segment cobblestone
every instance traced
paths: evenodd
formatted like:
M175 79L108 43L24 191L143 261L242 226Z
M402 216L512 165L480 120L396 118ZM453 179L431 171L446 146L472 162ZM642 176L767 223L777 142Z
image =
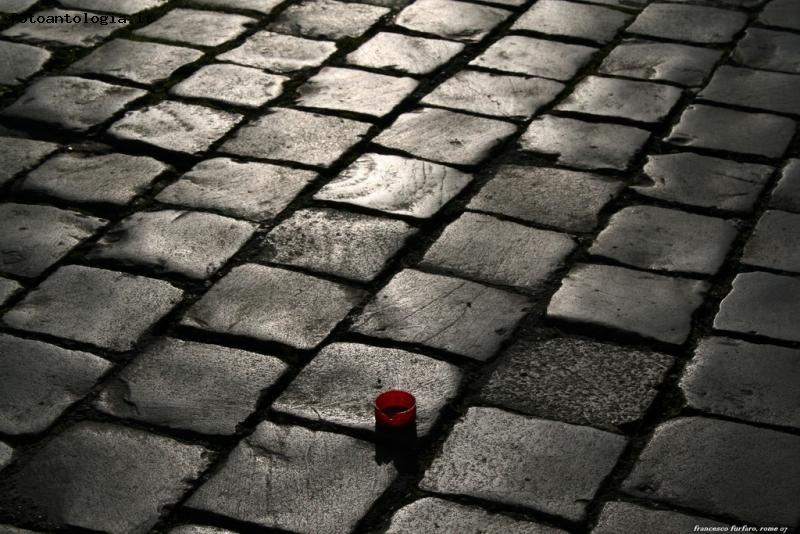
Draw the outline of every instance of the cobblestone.
M22 286L18 283L16 281L4 278L0 278L0 306L2 306L7 302L17 293L22 289Z
M180 525L180 526L173 528L168 532L171 534L236 534L232 531L216 527L201 525Z
M718 69L707 86L700 92L699 96L710 101L741 106L779 113L800 114L800 96L794 90L800 82L800 76L792 74L725 66Z
M336 44L329 42L312 40L265 31L260 31L251 36L239 47L219 55L217 59L265 69L276 73L288 73L317 66L321 64L336 51Z
M599 43L605 43L611 41L619 30L631 19L630 15L624 12L593 5L568 2L557 0L544 0L536 3L519 18L512 26L512 30L526 30L544 34L585 39Z
M4 443L0 441L0 470L4 469L8 465L9 465L13 457L14 452L12 448ZM4 526L0 524L0 532L6 533L4 530Z
M354 3L345 3L334 0L318 0L313 2L305 1L291 6L282 12L274 23L270 25L270 29L280 33L285 33L314 38L326 38L336 40L347 37L356 38L362 35L378 22L378 20L389 12L387 8Z
M7 137L0 136L0 160L4 161L0 169L0 186L4 185L12 179L16 175L35 166L43 159L50 154L59 149L58 145L51 143L33 140Z
M800 272L800 215L776 210L770 210L765 212L759 220L752 236L745 247L742 258L742 263L755 266L794 272Z
M800 74L800 36L787 32L782 32L759 28L750 28L743 39L739 43L733 54L733 58L737 63L753 68L779 71L796 74Z
M156 8L166 3L169 0L61 0L60 3L68 7L107 12L129 15L137 14L145 10Z
M281 2L281 0L192 0L197 4L204 6L230 8L254 11L266 15L270 14Z
M83 21L83 12L70 10L56 9L35 12L32 16L36 19L43 17L45 21L49 20L54 22L30 23L20 22L1 32L4 36L34 43L52 44L62 46L90 47L103 40L116 30L125 26L125 23L106 21L105 25L98 22L89 22ZM79 24L58 23L59 17L63 20L67 17L82 20Z
M35 4L37 0L9 0L5 2L0 7L0 13L18 13L27 10Z
M730 528L730 525L695 516L686 515L666 510L646 508L625 502L609 502L603 508L597 524L590 534L617 534L625 532L647 532L651 533L694 532L696 526L707 527Z
M664 3L654 3L647 6L627 29L631 33L667 39L708 44L730 42L734 37L747 23L747 15L741 12L694 5L680 5Z
M469 42L475 42L480 40L484 37L496 26L504 21L511 14L507 10L476 4L451 0L418 0L398 14L395 23L399 26L412 30L451 39Z
M234 39L244 33L249 26L256 22L256 19L240 15L190 9L177 8L170 11L154 22L134 32L138 36L159 39L192 45L213 47Z
M421 75L430 73L437 69L461 52L464 48L464 44L443 40L409 36L397 33L381 32L374 36L355 51L346 56L349 64L381 69L393 69L404 73Z
M770 206L775 208L793 212L800 213L800 160L796 159L790 159L783 169L781 178L771 195Z
M507 36L499 40L491 46L482 54L469 63L472 65L514 73L524 74L563 81L569 80L575 76L579 70L589 62L596 49L585 46L519 36Z
M279 97L283 90L283 84L288 81L287 77L265 73L257 69L235 65L225 64L213 64L202 68L190 77L172 88L171 93L180 97L201 98L212 100L226 104L236 105L251 108L257 108Z
M20 43L15 43L4 41L0 41L0 85L7 85L9 86L18 85L28 78L41 71L43 67L51 57L51 53L45 49Z
M774 26L796 30L800 30L800 16L797 15L795 8L791 0L771 0L765 7L759 16L758 21L769 26Z

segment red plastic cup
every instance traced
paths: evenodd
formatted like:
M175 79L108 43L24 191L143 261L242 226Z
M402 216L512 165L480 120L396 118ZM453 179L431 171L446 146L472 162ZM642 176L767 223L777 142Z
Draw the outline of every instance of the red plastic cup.
M416 400L414 396L408 392L397 390L390 390L379 395L375 401L375 413L376 423L380 426L393 429L401 429L409 426L414 423L416 416Z

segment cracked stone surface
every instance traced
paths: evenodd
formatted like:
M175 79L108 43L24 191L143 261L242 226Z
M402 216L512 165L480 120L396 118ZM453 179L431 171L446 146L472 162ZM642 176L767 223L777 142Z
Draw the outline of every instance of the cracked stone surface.
M456 425L444 445L442 453L426 472L420 486L427 490L453 494L465 495L506 504L523 506L576 521L582 519L586 512L586 502L592 499L600 484L614 465L625 444L625 437L586 427L520 416L492 408L470 408L465 417Z
M609 502L603 508L597 524L590 534L618 534L622 532L664 532L693 532L696 526L711 528L715 527L729 529L730 525L721 523L696 516L692 516L666 510L647 508L624 502Z
M388 8L363 4L339 2L335 0L317 0L300 2L285 9L271 25L270 29L280 33L292 34L305 37L329 39L336 40L348 37L357 38L366 32L377 23L380 18L389 13Z
M751 523L791 525L800 520L800 512L792 505L800 489L800 465L796 460L800 452L800 437L731 422L697 417L673 419L659 426L622 488L630 494L711 513L730 514Z
M587 64L597 49L581 45L567 44L547 40L537 39L521 36L507 36L499 40L492 45L482 54L472 61L470 65L564 81L571 80L581 68Z
M252 435L244 439L228 457L218 472L188 500L189 507L213 512L266 527L305 532L345 533L351 531L361 517L396 477L396 472L390 463L379 464L375 459L375 445L338 434L311 431L298 426L278 426L269 422L260 423ZM273 503L283 503L278 508Z
M456 396L463 373L456 367L444 362L406 351L352 343L335 343L324 348L319 354L299 375L273 405L274 410L312 420L316 420L373 431L375 424L374 409L374 398L382 391L397 389L413 392L417 402L416 428L419 435L427 434L444 406ZM342 384L336 377L347 376L346 384Z
M125 23L105 21L105 25L100 22L83 22L83 11L56 9L49 9L42 11L35 12L32 16L36 18L44 17L45 22L29 23L21 22L14 25L2 32L3 36L34 43L52 44L58 46L90 47L103 40L116 30L125 26ZM81 20L80 24L61 22L56 22L67 18ZM53 22L46 22L48 18Z
M0 277L0 306L2 306L12 298L16 294L22 289L22 286L18 283L16 281Z
M658 387L673 364L673 358L664 354L578 339L558 338L542 341L523 339L514 344L505 352L486 385L482 388L480 396L483 401L534 416L584 425L589 425L617 430L617 426L641 420L658 393Z
M81 422L68 428L35 452L8 482L10 490L7 500L14 496L32 504L36 511L52 523L117 533L146 531L156 523L164 506L175 504L190 487L191 483L208 465L204 448L138 430L105 423Z
M4 354L0 360L0 432L13 435L43 432L63 411L86 395L102 375L111 368L111 364L105 360L92 354L66 349L36 341L0 334L0 353Z
M28 78L41 71L46 62L50 59L51 53L46 49L19 43L15 43L4 41L0 41L0 85L7 85L9 86L18 85Z
M754 422L800 428L800 393L796 388L800 375L800 350L747 342L721 337L713 337L702 340L681 379L680 386L688 406L698 410Z
M180 324L217 333L249 337L265 341L273 341L303 349L310 349L320 344L333 329L362 298L362 291L308 275L282 269L252 264L246 264L234 268L186 312Z
M800 272L800 215L776 210L770 210L765 212L759 220L750 239L747 243L741 261L745 264L772 269L795 272Z
M579 38L601 43L605 43L611 41L617 33L632 17L624 12L603 7L556 0L543 0L536 3L521 16L512 26L512 30L527 30L543 34Z
M290 79L284 76L269 74L257 69L235 65L225 64L214 64L203 67L187 79L176 85L170 90L171 94L183 97L208 99L227 104L252 108L257 108L279 97L283 90L283 84Z
M102 390L94 404L100 410L118 417L143 421L163 426L186 429L208 434L233 434L239 423L243 422L256 408L262 390L269 388L286 369L286 365L273 357L230 348L173 339L162 339L147 348Z
M321 64L336 51L336 45L330 42L313 40L265 31L260 31L251 36L240 46L217 56L217 59L259 68L278 73L288 73L317 66Z
M770 206L778 209L800 213L800 159L790 159L783 169L780 180L772 193L770 201Z
M505 139L515 133L516 127L510 123L448 111L442 109L423 108L403 114L386 130L372 140L376 144L410 153L415 156L443 163L470 165L478 164L488 156L493 149Z
M314 197L315 199L355 205L392 214L426 218L433 216L465 187L473 179L470 175L446 166L420 160L389 155L367 154L358 159L341 173L338 177L326 184Z
M80 213L48 206L5 203L0 205L0 220L4 221L4 229L0 236L0 273L23 277L36 277L63 258L75 247L95 233L108 222L103 219L87 216Z
M483 282L537 292L564 264L566 259L575 249L577 245L568 235L556 232L531 228L512 222L500 220L488 215L472 213L466 213L445 228L442 234L430 248L420 263L423 267L452 272L458 276Z
M140 29L134 31L134 35L193 45L213 47L234 39L246 31L257 20L246 16L199 10L178 8L170 11L154 22Z
M708 282L662 276L614 266L579 264L567 276L549 304L546 315L550 318L599 326L636 334L643 337L674 344L683 344L690 334L692 314L702 303L709 286Z
M511 165L503 165L498 168L495 175L469 203L468 209L498 214L574 232L588 232L598 224L598 215L605 205L620 193L623 188L622 184L597 175L554 168Z
M36 288L2 317L3 322L17 329L46 334L62 338L91 344L114 351L125 351L131 349L141 335L166 314L182 297L181 290L164 281L101 269L71 265L59 269Z
M696 5L682 5L663 3L652 3L645 8L627 29L627 32L654 37L682 41L687 41L705 44L724 43L730 42L733 38L747 23L747 15L741 12Z
M464 44L438 39L423 38L388 32L380 32L354 51L347 55L347 62L350 64L380 69L391 69L410 74L428 74L437 69L461 52L464 48Z
M700 92L699 96L710 101L753 108L777 113L800 114L800 94L795 90L800 82L800 75L741 68L729 66L722 66L715 73L708 85Z
M305 187L315 179L316 174L312 172L256 162L239 163L228 158L214 158L199 163L175 182L160 192L156 198L160 202L193 208L218 210L226 215L258 221L266 221L275 217L289 205Z
M370 336L423 345L449 351L481 361L487 360L498 350L502 342L509 337L516 324L529 310L529 302L525 297L464 280L407 269L396 275L375 297L355 320L352 330Z
M40 79L30 86L15 103L3 110L2 114L8 117L21 118L53 124L66 129L78 131L85 131L110 119L133 101L145 95L146 91L70 76L53 76Z
M21 172L32 168L48 155L59 149L58 145L52 143L34 140L0 136L0 160L3 164L0 168L0 186L4 185Z
M793 33L776 31L759 28L749 28L745 36L739 43L733 53L733 58L738 64L757 69L772 70L796 74L800 74L800 36Z
M258 259L262 261L294 266L362 282L372 281L417 231L405 222L329 209L306 209L296 211L290 218L285 220L267 235Z
M395 24L414 31L430 34L450 39L469 42L477 42L487 35L493 28L504 21L512 13L503 9L452 0L417 0L398 14Z
M142 11L159 7L165 4L169 0L60 0L61 4L69 7L115 13L119 14L132 15Z

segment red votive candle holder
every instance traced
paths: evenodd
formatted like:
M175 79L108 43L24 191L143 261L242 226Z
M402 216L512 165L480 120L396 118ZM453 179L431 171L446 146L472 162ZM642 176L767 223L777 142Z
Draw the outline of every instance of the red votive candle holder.
M414 396L407 392L399 390L390 390L379 395L375 401L375 413L376 423L380 426L387 428L398 429L406 428L415 422L416 414L416 400Z

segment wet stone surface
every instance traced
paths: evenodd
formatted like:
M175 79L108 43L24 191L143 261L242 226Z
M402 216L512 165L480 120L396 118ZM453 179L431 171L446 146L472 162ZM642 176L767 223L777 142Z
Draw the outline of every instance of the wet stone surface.
M254 162L240 163L227 158L215 158L199 163L175 182L160 192L156 198L160 202L195 208L217 210L226 215L258 221L266 221L276 216L291 203L294 199L316 176L313 172Z
M741 261L744 264L773 269L800 273L800 215L776 210L770 210L765 212L759 220L750 239L746 245Z
M0 168L0 186L4 185L8 182L16 175L23 171L33 168L37 163L58 149L58 145L52 143L40 141L7 137L0 137L0 160L3 164Z
M15 43L4 41L0 41L0 85L6 85L11 86L20 84L26 79L40 71L51 56L50 52L45 49L20 43Z
M700 92L699 97L710 101L753 108L777 113L800 114L800 92L796 91L800 80L800 75L724 66L717 70L706 88Z
M686 110L665 140L673 145L703 148L764 156L776 159L783 154L794 134L796 123L790 119L776 115L763 113L749 113L715 106L691 105Z
M318 0L313 2L306 1L290 6L282 12L269 28L276 32L314 38L325 38L335 40L347 37L352 38L358 38L378 22L380 18L389 13L389 9L382 7L363 4L339 2L335 0Z
M74 248L104 226L107 221L78 213L49 206L3 203L0 207L0 218L3 222L3 230L0 234L0 273L23 277L36 277L69 253Z
M800 36L793 33L776 31L759 28L750 28L735 50L732 57L734 61L745 66L757 69L772 70L796 74L800 74Z
M517 323L528 311L530 302L524 297L469 281L407 269L396 275L376 296L356 319L352 327L353 331L370 336L437 348L482 361L489 359L499 348L502 342L509 337Z
M112 368L110 363L92 354L69 350L36 341L0 334L0 393L0 432L11 435L43 432L63 411L86 395L102 375Z
M62 128L79 131L84 131L107 121L133 101L145 95L146 91L109 84L104 82L68 76L54 76L40 79L26 89L25 93L11 106L3 110L2 114L8 117L19 118L54 124Z
M546 282L563 266L567 258L576 249L576 244L568 235L546 230L531 228L513 222L503 221L487 215L466 212L454 222L447 226L442 234L430 248L420 263L421 267L448 271L464 278L531 291L541 290Z
M414 75L427 74L439 68L464 49L464 44L443 40L409 36L396 33L380 32L347 56L347 60L349 64L380 69L392 69Z
M589 122L547 115L533 121L520 139L522 149L547 155L556 156L558 163L590 170L601 169L625 170L648 139L650 134L645 130L633 127L607 123Z
M235 268L211 288L185 315L181 324L218 333L249 337L264 341L273 341L303 349L311 349L318 345L362 298L362 291L311 276L287 270L251 264L246 264Z
M398 14L395 24L410 30L434 35L450 39L471 42L477 42L487 35L493 28L505 20L511 13L507 10L452 0L417 0Z
M500 363L481 392L480 397L483 401L527 414L549 419L616 430L617 426L641 420L658 393L658 388L673 363L673 358L664 354L578 339L558 338L544 341L522 339L514 344L501 356Z
M714 320L714 327L719 330L738 332L791 341L800 341L800 333L796 328L796 318L800 312L800 280L795 277L784 276L760 272L738 274L734 280L732 290L722 302L718 313Z
M73 265L60 268L2 317L3 322L15 328L87 343L117 351L125 351L132 348L140 336L167 313L182 298L182 291L164 281L100 269Z
M269 74L258 69L228 64L213 64L202 68L185 80L173 87L170 93L182 97L209 99L226 104L251 108L257 108L279 97L283 90L283 84L290 79L284 76Z
M686 515L666 510L657 510L623 502L609 502L603 508L597 524L590 534L615 534L631 532L667 533L674 532L693 532L696 526L707 527L715 527L728 529L730 525L695 516Z
M178 8L170 11L154 22L134 32L134 35L199 46L217 46L234 39L246 31L256 20L246 16L199 10Z
M331 42L312 40L265 31L260 31L251 36L240 46L218 56L217 59L259 68L278 73L287 73L317 66L321 64L336 51L336 45Z
M297 211L268 234L257 259L263 261L294 266L362 282L370 281L383 271L387 264L416 232L414 228L401 221L356 214L330 209L308 209Z
M12 298L16 294L23 288L18 282L8 279L4 278L0 278L0 306L2 306Z
M709 286L706 282L664 276L612 266L579 264L567 276L548 306L547 316L552 319L589 324L636 334L640 336L674 344L683 344L690 334L692 314L702 303Z
M100 410L118 417L143 421L157 425L191 430L208 434L230 434L255 410L262 391L270 387L287 368L277 358L240 350L173 339L163 339L150 346L138 356L101 392L93 405Z
M556 0L544 0L536 3L519 18L513 25L511 30L526 30L544 34L584 39L600 43L605 43L611 41L619 30L631 19L630 15L624 12L603 7Z
M698 347L681 380L680 386L688 406L702 411L754 422L767 424L800 427L800 394L796 386L800 378L800 350L761 344L755 344L726 338L715 337L704 339Z
M597 225L599 211L623 189L623 184L596 175L554 168L510 165L499 166L495 175L468 204L469 209L499 214L568 231L588 232Z
M156 523L164 506L176 503L189 488L191 483L206 468L205 449L142 431L104 423L82 422L70 427L45 444L5 483L10 490L6 500L14 496L26 502L47 521L60 525L119 533L146 530Z
M84 12L79 11L56 9L50 9L33 13L33 18L44 17L45 22L48 18L55 22L30 23L20 22L2 32L3 36L34 43L45 43L63 46L91 47L104 39L117 29L124 27L124 23L106 21L106 25L99 22L84 22ZM64 20L68 18L81 20L78 24L73 23L57 22L59 20Z
M279 426L264 421L252 435L244 439L228 457L219 471L189 499L188 507L212 512L262 526L298 532L316 532L343 533L350 532L362 516L395 478L396 472L390 463L378 463L374 445L342 435L325 432L316 432L293 426Z
M800 213L800 159L790 159L783 169L780 180L772 193L770 201L770 206L778 209Z
M530 75L564 81L569 80L576 75L579 70L588 63L592 55L597 49L581 45L567 44L552 41L519 36L507 36L497 41L478 57L469 63L471 65L503 71Z
M412 392L417 401L416 430L419 435L427 435L444 406L457 395L462 375L458 368L444 362L406 351L352 343L335 343L324 348L289 386L273 405L274 410L312 420L317 420L372 431L375 426L374 403L375 397L384 391L397 389ZM338 378L344 376L348 377L344 384Z
M512 505L523 506L576 521L582 520L586 512L586 503L592 499L600 484L613 467L625 444L625 439L621 436L589 428L521 416L492 408L471 408L453 430L444 445L442 453L432 464L421 483L423 489L445 493L465 495Z
M730 42L734 37L747 23L747 15L742 12L695 5L682 5L663 3L652 3L645 8L627 29L628 32L655 37L679 41L688 41L705 44L722 43Z
M366 154L358 159L333 180L324 186L313 198L317 199L355 205L391 214L427 218L436 214L440 208L457 195L472 179L470 175L449 167L420 160L389 155Z
M800 490L800 465L796 460L800 454L800 437L736 423L698 417L673 419L659 426L623 487L626 492L636 496L682 506L709 513L730 515L755 524L794 525L800 518L800 511L793 505Z

